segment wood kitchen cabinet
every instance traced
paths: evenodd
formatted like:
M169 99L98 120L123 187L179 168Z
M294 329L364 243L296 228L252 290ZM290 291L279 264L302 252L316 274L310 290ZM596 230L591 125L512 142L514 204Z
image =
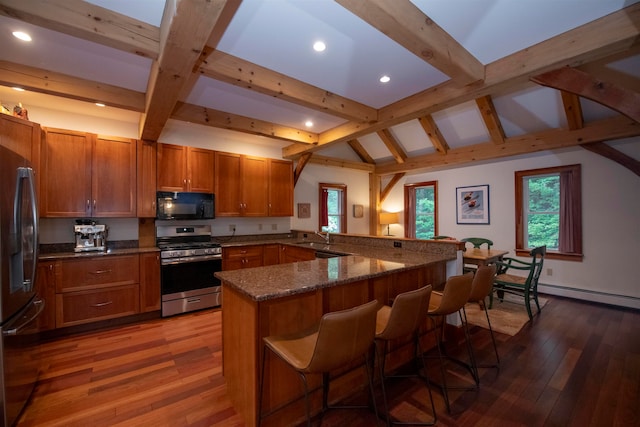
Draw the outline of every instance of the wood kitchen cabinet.
M281 245L280 250L280 264L287 263L314 260L315 258L315 249L294 246L288 245Z
M215 152L215 172L216 216L245 216L264 217L268 216L268 159L231 153Z
M214 151L200 148L159 143L157 147L157 187L158 191L168 191L179 192L184 191L193 192L214 193Z
M259 267L263 265L263 245L246 245L248 246L234 247L225 247L222 251L222 267L223 271L247 268Z
M269 159L268 202L268 216L293 216L293 200L294 186L293 163L289 161L273 159Z
M45 128L45 135L41 155L42 174L41 181L41 196L40 209L42 217L136 217L136 140L127 138L100 136L89 133L49 128Z
M37 266L37 273L35 285L36 292L45 302L44 310L38 318L38 324L37 326L39 331L49 330L55 328L56 315L55 308L56 293L55 266L55 261L40 261Z
M137 216L140 218L156 218L156 213L157 162L157 143L149 141L139 140L137 143Z
M281 244L267 244L263 246L263 266L276 265L280 263L280 250Z
M64 259L56 261L56 328L104 320L140 313L139 292L140 275L138 254L133 255L102 256L87 258Z
M161 309L161 295L160 272L160 255L157 251L152 253L143 253L139 255L140 261L140 310L142 313Z
M4 114L0 114L0 145L1 145L17 153L31 162L33 167L37 168L39 146L41 129L39 124L26 120Z

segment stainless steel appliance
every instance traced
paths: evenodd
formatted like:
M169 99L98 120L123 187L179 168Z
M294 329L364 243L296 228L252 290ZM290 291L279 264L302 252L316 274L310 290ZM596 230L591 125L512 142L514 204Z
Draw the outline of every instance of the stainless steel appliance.
M157 207L156 218L163 220L183 220L206 219L213 219L215 216L215 199L214 194L207 193L185 192L157 192Z
M0 197L0 275L1 279L0 310L0 425L9 426L16 421L33 391L39 372L37 319L44 307L44 301L37 296L34 289L38 249L38 219L34 177L34 172L29 166L28 161L9 149L0 146L0 181L3 187Z
M107 229L106 225L102 224L97 224L90 220L87 224L87 220L77 220L74 226L75 240L74 252L101 251L106 251L107 247L106 241Z
M211 241L211 225L199 225L175 226L156 226L156 237L157 245L161 251L161 277L162 317L221 305L221 283L213 274L222 270L222 252L220 244Z

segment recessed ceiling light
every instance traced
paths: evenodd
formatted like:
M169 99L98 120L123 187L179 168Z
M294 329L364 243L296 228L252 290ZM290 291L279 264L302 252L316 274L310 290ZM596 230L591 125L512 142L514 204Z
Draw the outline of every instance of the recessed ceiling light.
M306 128L307 127L311 127L313 126L313 122L311 120L307 120L305 123Z
M105 107L105 104L104 103L96 102L95 105L99 107Z
M386 83L390 81L390 77L386 75L384 75L378 80L382 83Z
M19 31L14 31L12 34L17 38L21 40L26 41L28 42L32 40L31 36L29 34Z
M17 91L22 92L26 90L20 87L14 87L11 89L13 89Z
M318 41L313 44L313 49L318 52L321 52L325 50L326 48L326 47L325 43L321 41Z

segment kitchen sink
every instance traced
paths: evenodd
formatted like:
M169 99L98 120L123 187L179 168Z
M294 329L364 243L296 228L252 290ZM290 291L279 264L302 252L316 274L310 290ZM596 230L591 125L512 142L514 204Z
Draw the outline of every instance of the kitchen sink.
M349 254L335 252L319 250L316 250L315 255L316 258L328 258L339 257L348 255Z

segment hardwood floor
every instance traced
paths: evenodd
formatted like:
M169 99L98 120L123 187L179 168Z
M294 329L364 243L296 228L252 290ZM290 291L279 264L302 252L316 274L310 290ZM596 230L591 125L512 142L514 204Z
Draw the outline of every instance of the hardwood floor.
M42 347L45 369L30 403L17 426L240 426L244 424L226 396L224 379L221 373L221 312L211 310L69 337L45 343ZM516 336L498 335L498 347L502 362L500 370L482 369L479 391L452 392L452 414L446 413L441 393L434 386L433 391L439 426L640 426L640 312L552 297L543 311ZM392 413L403 420L428 420L428 396L423 383L413 380L401 380L390 384L388 392L394 396ZM322 426L373 426L377 421L371 412L336 410L325 415ZM479 357L491 362L492 350L487 330L474 326L470 333ZM429 377L436 381L440 374L437 360L429 360ZM456 365L448 364L448 378L456 376Z

